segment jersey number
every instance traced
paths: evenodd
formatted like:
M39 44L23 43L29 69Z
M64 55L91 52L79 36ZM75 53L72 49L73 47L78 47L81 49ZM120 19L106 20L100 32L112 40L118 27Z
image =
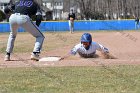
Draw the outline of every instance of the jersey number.
M33 3L32 1L20 1L18 5L16 6L23 6L30 7L34 4Z

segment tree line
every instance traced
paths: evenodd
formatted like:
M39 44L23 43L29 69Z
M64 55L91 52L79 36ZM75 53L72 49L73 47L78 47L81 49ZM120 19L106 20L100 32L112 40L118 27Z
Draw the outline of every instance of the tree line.
M118 18L123 19L127 19L131 18L140 17L140 1L138 0L74 0L74 3L79 6L80 10L80 14L81 18L83 18L90 19L88 18L95 19L120 19Z
M64 7L63 11L65 12L69 12L71 8L74 8L74 10L77 16L77 19L93 19L98 20L111 19L109 20L116 19L130 19L138 17L140 17L140 1L138 0L62 0L63 2ZM43 7L42 2L42 0L36 0L39 4L42 7ZM0 19L4 18L3 17L3 15L0 15ZM49 0L52 1L58 1L56 0ZM14 1L16 0L12 0L10 1ZM79 10L79 11L76 10L80 9ZM45 9L45 8L41 8L44 9Z

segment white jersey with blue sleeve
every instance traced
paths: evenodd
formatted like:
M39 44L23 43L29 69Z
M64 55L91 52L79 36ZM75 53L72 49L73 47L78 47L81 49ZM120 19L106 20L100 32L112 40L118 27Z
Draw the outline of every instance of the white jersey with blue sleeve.
M76 55L77 52L81 57L94 57L94 56L96 52L96 50L101 51L103 53L109 53L109 50L102 45L95 42L92 42L90 45L89 49L87 51L84 47L83 44L80 43L75 46L74 47L71 51L72 56L73 55Z

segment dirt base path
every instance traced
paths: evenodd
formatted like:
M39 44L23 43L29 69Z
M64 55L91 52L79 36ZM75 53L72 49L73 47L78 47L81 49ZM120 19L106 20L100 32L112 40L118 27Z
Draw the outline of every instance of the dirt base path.
M109 48L111 54L112 54L118 58L116 59L103 59L99 52L96 53L100 56L98 58L94 58L84 59L79 57L78 55L74 56L70 56L58 62L41 62L31 61L30 58L30 54L28 53L19 53L21 54L16 53L12 55L12 61L7 62L3 61L4 54L0 54L0 67L37 67L56 66L96 66L115 65L135 65L140 64L140 32L127 32L123 31L125 32L98 32L95 34L94 32L93 41L100 43L108 48ZM45 52L41 53L41 57L50 56L60 56L62 57L67 56L68 52L69 52L73 45L69 45L61 48L50 51Z

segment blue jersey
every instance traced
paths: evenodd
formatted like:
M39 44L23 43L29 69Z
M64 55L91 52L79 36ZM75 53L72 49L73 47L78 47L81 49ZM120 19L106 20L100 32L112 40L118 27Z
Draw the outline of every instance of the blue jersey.
M38 4L35 2L33 1L35 0L20 0L20 1L16 3L15 8L15 13L18 13L31 16L36 14L37 12L38 7L39 8Z

